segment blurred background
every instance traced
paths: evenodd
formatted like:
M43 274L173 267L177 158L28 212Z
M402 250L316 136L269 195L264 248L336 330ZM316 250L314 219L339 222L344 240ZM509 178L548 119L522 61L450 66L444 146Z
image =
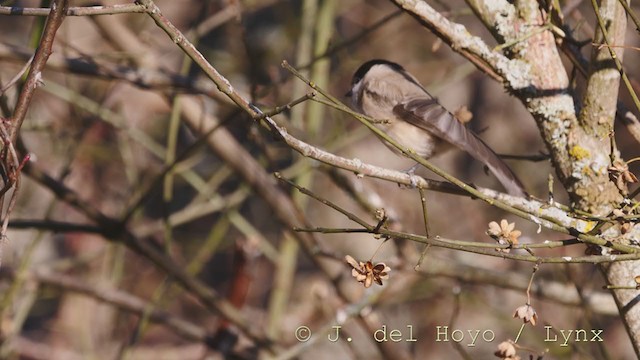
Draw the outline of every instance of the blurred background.
M284 349L292 347L300 359L341 359L386 358L331 282L299 247L270 207L227 162L202 143L203 133L180 122L178 95L191 97L219 122L268 173L277 171L375 225L373 209L384 208L394 229L424 235L423 215L417 190L327 167L301 156L232 104L145 13L67 17L61 27L43 78L20 135L33 163L92 207L115 219L125 219L130 232L162 249L191 274L219 292ZM245 336L230 340L221 335L233 329L147 260L90 229L56 227L57 222L93 225L87 214L54 195L50 188L24 175L8 238L2 241L0 305L3 358L48 359L128 358L151 359L256 358L256 350ZM532 117L518 100L440 41L416 21L387 1L157 0L161 12L193 42L204 56L239 92L264 111L287 104L311 90L279 65L284 59L343 102L354 71L367 59L382 58L400 63L452 112L465 106L474 116L468 125L499 154L538 156L546 152ZM332 255L322 257L333 276L343 275L343 293L389 329L400 329L404 339L395 345L415 359L491 359L499 342L517 337L522 321L511 316L525 301L532 264L431 247L417 273L412 267L424 246L408 242L382 242L369 234L316 234L321 246ZM535 278L532 304L538 313L538 326L525 326L518 343L540 352L549 349L545 359L633 359L633 352L614 305L594 265L542 265ZM309 100L274 117L291 135L338 155L397 170L408 169L413 163L392 153L353 117ZM494 242L486 233L489 222L506 219L522 232L520 243L535 243L566 238L467 197L428 192L430 234L467 241ZM0 83L3 87L21 71L39 41L46 16L0 16ZM501 191L500 184L467 154L455 150L434 159L434 163L465 181ZM282 185L312 226L353 229L357 225L331 208ZM548 161L506 160L531 194L546 200L552 167ZM361 261L384 262L393 269L384 285L365 289L352 278L343 258L346 253ZM498 45L462 0L430 4L493 46ZM590 3L579 1L560 2L579 40L592 38L594 21ZM545 325L562 329L603 329L603 342L576 342L550 341ZM340 322L352 341L332 342L314 338L301 350L294 334L305 325L319 338L322 330ZM147 314L153 307L193 325L211 335L204 340L186 335ZM638 156L637 146L624 127L616 128L616 139L625 160ZM2 117L11 116L21 81L2 93ZM541 251L538 255L583 256L584 248L575 246ZM633 80L637 76L638 50L626 50L624 66ZM137 312L108 297L114 294L133 297L143 303ZM49 7L49 1L0 1L1 6ZM77 1L72 6L112 6L126 1ZM626 46L638 46L638 34L630 24ZM566 194L556 182L553 199L566 203ZM451 339L452 329L461 329L466 336L458 343ZM577 99L585 81L575 76ZM485 329L496 335L490 342L481 339ZM474 344L467 330L481 332ZM420 175L436 179L427 169L418 169ZM448 325L449 342L438 332ZM100 290L97 295L78 285ZM588 59L591 45L582 48Z

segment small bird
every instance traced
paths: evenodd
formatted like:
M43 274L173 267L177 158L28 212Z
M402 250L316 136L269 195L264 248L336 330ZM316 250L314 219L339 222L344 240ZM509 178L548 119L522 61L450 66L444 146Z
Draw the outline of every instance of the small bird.
M375 59L363 64L358 68L353 77L350 90L347 94L356 110L372 118L387 121L376 125L402 146L413 149L417 155L427 159L444 151L452 145L464 150L476 159L484 163L511 195L522 197L528 196L522 184L508 166L476 135L468 129L430 95L414 76L409 73L399 64L387 60ZM396 148L385 142L387 146L397 153Z

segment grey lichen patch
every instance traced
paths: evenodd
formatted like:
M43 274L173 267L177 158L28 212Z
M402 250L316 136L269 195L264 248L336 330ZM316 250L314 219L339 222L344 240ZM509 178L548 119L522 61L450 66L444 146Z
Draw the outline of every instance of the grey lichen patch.
M591 136L585 132L583 128L579 128L582 131L578 131L573 134L572 139L568 144L569 154L574 162L578 165L574 166L584 172L586 172L585 166L589 167L588 171L606 179L608 178L608 168L610 164L610 148L608 143L603 143L599 138Z
M452 38L456 39L451 45L452 49L456 50L463 49L467 49L482 52L480 53L485 53L490 51L482 39L469 33L465 26L461 24L453 23L451 26L451 32Z
M504 0L491 0L483 2L484 7L491 15L493 22L493 32L501 36L497 41L509 44L504 48L505 54L510 58L526 58L530 45L530 38L535 32L539 32L541 22L538 16L538 5L536 1L518 1L514 4Z
M532 87L531 74L531 66L527 62L517 59L513 59L511 60L505 57L499 57L496 62L496 67L500 73L505 79L509 89L517 92L528 91Z
M501 15L505 17L511 17L515 15L515 7L511 3L506 0L488 0L484 1L484 5L488 12L494 15Z
M597 148L588 147L575 144L569 147L569 154L571 158L571 177L579 181L589 184L603 182L609 183L608 178L607 170L609 163L609 158L607 154L602 152L598 152Z
M501 37L507 41L514 39L513 32L514 34L514 27L513 25L516 18L516 9L512 4L505 0L487 0L484 4L487 11L492 15L494 28Z
M540 96L540 94L534 94L536 97L530 101L530 106L535 114L538 114L548 119L567 120L571 121L576 119L574 103L572 96L568 92L564 91L552 96Z
M554 147L554 149L562 147L566 144L566 139L568 135L568 130L570 126L569 121L557 119L549 119L552 120L545 124L548 130L548 136L546 140Z
M574 105L572 97L568 94L563 94L552 97L539 97L529 98L527 105L529 110L546 131L546 141L552 145L555 150L565 146L567 137L570 130L577 121L574 109Z
M518 12L518 16L526 22L531 22L538 18L540 12L539 7L540 6L538 2L534 0L517 0L515 3Z
M610 180L608 174L608 168L610 160L608 151L595 138L588 136L583 132L574 134L570 137L572 140L568 146L568 152L571 159L571 176L575 182L573 186L574 199L578 208L598 214L609 211L623 200L622 196L617 188Z
M603 176L608 176L608 170L611 161L608 152L596 152L592 158L591 168L594 172Z
M571 169L571 178L578 180L583 180L588 177L592 177L593 173L589 165L590 165L588 161L573 161ZM587 195L586 193L582 195Z

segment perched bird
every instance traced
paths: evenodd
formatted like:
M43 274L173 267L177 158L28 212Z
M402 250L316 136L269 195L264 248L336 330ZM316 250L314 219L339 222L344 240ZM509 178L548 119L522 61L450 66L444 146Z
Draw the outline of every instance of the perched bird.
M387 60L375 59L362 64L354 74L351 85L351 89L347 94L356 110L372 118L388 121L376 125L402 146L415 150L416 154L427 159L442 152L453 145L465 151L478 160L484 163L500 182L509 194L521 197L528 197L522 184L508 166L476 135L468 129L432 97L416 78L398 64ZM388 147L397 152L396 148L385 142Z

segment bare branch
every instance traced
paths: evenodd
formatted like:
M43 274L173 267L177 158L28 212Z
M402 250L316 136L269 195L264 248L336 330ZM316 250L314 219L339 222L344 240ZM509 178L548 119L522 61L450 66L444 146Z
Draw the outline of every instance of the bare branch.
M108 15L134 13L142 13L146 11L146 7L136 4L117 4L119 5L105 6L71 7L69 7L61 14L68 16L83 16ZM0 6L0 15L29 16L49 16L51 9L45 8L29 8L13 6Z
M28 280L34 280L40 283L83 294L91 297L95 299L112 305L120 309L134 314L141 315L148 311L150 305L144 300L123 291L115 289L102 288L90 285L80 279L64 274L41 270L37 271L32 271L26 274ZM184 319L175 316L167 312L156 309L152 309L149 315L150 320L164 325L174 330L176 334L180 335L186 339L206 343L211 342L211 337L205 329ZM14 279L16 275L13 270L5 267L0 272L0 277Z
M47 61L52 52L52 48L56 33L64 18L68 4L68 0L57 0L52 3L51 11L48 17L40 44L36 51L32 65L21 93L19 96L12 118L10 118L10 136L11 142L15 144L19 130L24 120L35 90L43 80L42 73L45 67Z

